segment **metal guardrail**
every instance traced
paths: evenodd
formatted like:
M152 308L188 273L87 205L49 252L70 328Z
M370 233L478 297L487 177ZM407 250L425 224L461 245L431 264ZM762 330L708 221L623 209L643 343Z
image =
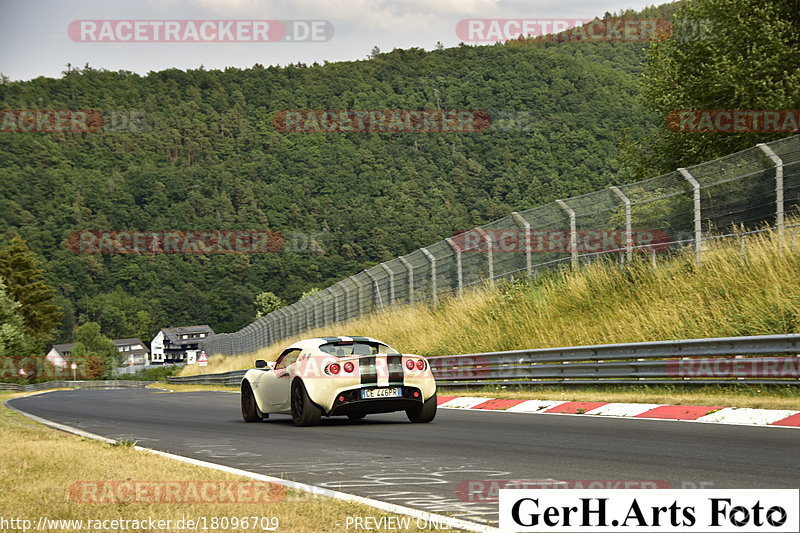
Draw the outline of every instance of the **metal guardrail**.
M695 339L523 350L428 357L439 386L451 386L589 384L626 384L643 385L677 383L684 384L763 384L800 385L800 334ZM238 385L246 370L222 373L168 378L169 383Z
M247 370L238 370L229 372L213 374L204 374L189 376L168 377L167 382L171 384L178 384L182 383L186 384L223 385L239 385Z
M143 388L154 382L148 381L118 380L97 380L77 381L56 380L32 384L0 383L0 391L32 392L37 391L59 388L69 388L76 387L90 389L105 389L128 388Z

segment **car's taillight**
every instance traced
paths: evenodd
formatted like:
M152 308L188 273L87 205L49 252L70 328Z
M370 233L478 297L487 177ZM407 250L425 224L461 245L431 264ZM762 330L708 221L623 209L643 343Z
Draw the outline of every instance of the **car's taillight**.
M424 360L418 360L416 363L416 368L421 371L425 369L426 368L426 364Z
M337 375L340 371L340 365L337 363L333 363L329 365L328 365L326 369L326 373Z
M345 362L343 366L344 371L348 373L350 373L354 371L354 364L351 362Z
M412 359L408 359L406 362L406 366L409 370L413 370L415 368L415 364L413 360Z

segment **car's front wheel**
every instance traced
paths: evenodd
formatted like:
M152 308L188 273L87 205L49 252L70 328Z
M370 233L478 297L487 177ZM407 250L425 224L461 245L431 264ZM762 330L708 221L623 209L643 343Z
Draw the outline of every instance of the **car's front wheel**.
M242 416L245 422L250 423L261 421L262 417L259 413L253 393L250 384L246 381L242 384L241 391L241 406Z
M302 381L298 379L292 384L291 395L291 410L293 421L296 426L310 426L319 424L321 418L322 412L320 408L312 402L308 395L305 387Z
M437 397L435 393L432 397L425 401L420 405L406 410L407 418L413 423L427 423L432 421L435 417L437 409Z

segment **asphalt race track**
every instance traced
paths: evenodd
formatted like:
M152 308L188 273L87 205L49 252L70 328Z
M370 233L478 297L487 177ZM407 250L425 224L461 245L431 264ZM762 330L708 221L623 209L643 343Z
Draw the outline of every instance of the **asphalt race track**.
M139 445L272 476L276 476L468 520L496 524L497 502L480 500L485 496L468 498L467 480L637 480L667 482L676 488L794 488L800 486L800 429L659 421L452 410L440 409L434 423L417 425L408 423L404 413L371 416L355 423L343 418L324 419L319 427L295 428L288 416L274 416L264 423L246 424L241 420L238 394L220 392L160 393L156 391L123 389L55 391L8 402L22 411L110 438L138 441Z

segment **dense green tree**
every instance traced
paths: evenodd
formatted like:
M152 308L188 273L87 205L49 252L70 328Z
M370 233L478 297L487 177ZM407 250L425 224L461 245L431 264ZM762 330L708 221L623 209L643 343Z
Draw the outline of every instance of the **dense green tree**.
M254 318L259 318L285 306L286 302L271 292L262 292L257 295L255 299L256 314Z
M45 261L47 279L65 309L59 338L70 341L75 323L97 322L108 336L150 336L159 327L207 323L220 332L235 331L250 322L257 313L255 296L266 291L289 303L313 287L322 287L381 262L509 213L621 182L615 157L620 139L640 140L654 132L654 116L636 98L636 80L643 67L642 42L523 42L498 45L445 48L427 52L418 48L379 53L373 59L305 66L181 70L173 69L143 75L70 66L61 78L0 84L1 109L97 109L105 112L112 129L91 133L2 133L0 142L0 240L20 234ZM342 110L471 110L487 112L492 121L484 130L462 133L303 133L283 131L274 124L278 112L297 109ZM84 230L269 230L271 247L266 253L104 254L78 247L73 233ZM670 10L654 10L647 17L669 16Z
M13 300L19 303L19 314L23 317L25 330L28 335L37 340L41 346L49 341L54 331L60 324L62 313L60 309L54 302L55 291L43 280L44 269L39 267L39 261L35 254L29 249L25 241L19 237L14 237L8 246L0 249L0 279L4 281L9 295Z
M0 279L0 357L16 357L32 355L33 351L34 342L26 332L24 325L24 320L19 310L20 304L12 299L8 293L4 282Z
M74 339L75 345L70 354L71 360L77 363L86 377L110 377L114 368L120 365L120 357L112 340L101 333L100 325L94 322L88 322L76 328ZM103 365L98 367L98 360Z
M670 112L681 110L800 110L800 2L795 0L693 0L683 4L675 16L675 28L685 33L684 38L664 39L651 44L646 55L646 66L641 85L642 100L656 113L662 125L652 138L629 143L624 159L633 177L639 178L692 165L788 135L793 133L681 133L668 130L666 125Z

